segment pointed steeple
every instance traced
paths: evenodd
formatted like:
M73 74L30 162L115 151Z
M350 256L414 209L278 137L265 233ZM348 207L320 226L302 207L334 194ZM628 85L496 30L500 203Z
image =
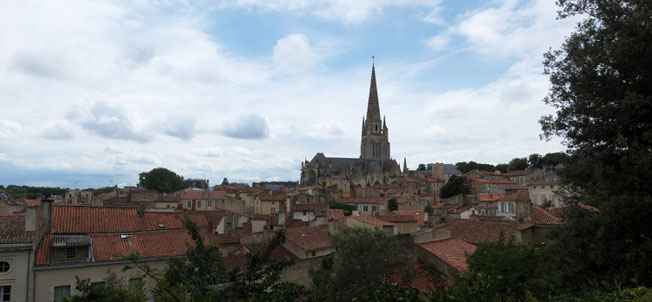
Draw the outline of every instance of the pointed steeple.
M375 64L372 64L372 70L370 87L369 94L367 113L367 120L380 120L380 115L377 90L375 72Z

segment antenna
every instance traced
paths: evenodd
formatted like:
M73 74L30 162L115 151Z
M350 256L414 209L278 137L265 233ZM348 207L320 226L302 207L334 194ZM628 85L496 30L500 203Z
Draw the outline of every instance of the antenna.
M372 64L376 63L375 62L375 56L372 56Z

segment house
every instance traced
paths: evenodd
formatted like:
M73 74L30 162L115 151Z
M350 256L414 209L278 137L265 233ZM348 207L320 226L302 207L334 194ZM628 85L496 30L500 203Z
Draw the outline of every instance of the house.
M564 203L561 197L556 193L562 189L560 180L554 169L549 167L538 172L539 173L531 178L528 187L530 198L535 206L544 206L556 208L562 207ZM560 164L557 168L558 169L562 168Z
M316 226L320 225L327 224L327 220L328 204L293 204L292 215L293 219L297 220L301 220L303 227L312 226Z
M289 207L290 197L286 193L282 192L266 191L256 195L255 199L254 212L256 214L273 215L278 214L281 212L285 212Z
M417 222L417 226L420 228L424 226L428 220L428 215L426 215L425 211L398 211L398 210L393 212L394 214L399 215L403 215L410 216L414 217Z
M281 245L284 247L298 258L301 259L307 259L329 255L335 252L335 247L329 242L327 230L321 227L304 227L302 228L288 228L286 234L286 241Z
M447 276L456 275L468 269L468 265L466 255L471 255L475 251L476 246L459 239L450 236L447 238L439 239L417 243L418 248L416 254L427 263L433 264L439 272Z
M374 217L387 222L393 223L395 227L395 234L410 234L416 232L418 228L418 223L416 218L412 215L400 215L391 214L387 215L378 215Z
M527 240L524 241L522 237L521 228L527 226L527 224L523 223L503 221L464 219L457 219L450 222L441 224L433 227L433 230L449 230L452 237L453 237L474 245L484 241L498 241L502 232L505 242L512 239L516 242L527 242Z
M11 214L9 215L0 215L0 301L26 301L31 300L30 283L33 279L32 266L31 267L34 244L37 238L36 234L36 217L32 216L31 222L27 219L27 215L17 214Z
M130 283L143 283L149 290L155 286L155 282L149 278L143 279L141 272L133 270L123 271L124 266L130 262L122 257L134 253L139 254L142 261L156 269L165 269L167 259L179 256L185 253L189 244L194 242L175 213L145 212L141 209L125 207L100 207L56 206L48 213L44 213L42 217L51 217L51 220L45 219L41 228L47 232L34 252L33 281L32 294L35 301L60 301L71 295L77 294L75 277L101 283L109 270ZM195 221L206 243L215 242L207 227L207 223L203 216L191 214L191 218Z
M346 226L353 228L359 227L360 228L373 228L381 230L389 234L393 235L397 234L397 230L394 223L385 221L374 217L359 215L355 215L348 216L346 221Z
M510 172L502 174L503 176L504 177L512 181L517 184L524 185L528 185L530 180L540 169L536 168L532 169L528 168L527 169L515 171Z
M472 215L481 214L485 215L487 214L487 210L486 210L478 204L467 204L467 205L457 208L449 212L448 213L448 217L451 218L470 219L468 218Z
M528 219L532 210L532 205L529 199L529 193L525 191L521 191L505 195L501 197L497 200L498 208L497 215L517 219L522 221Z
M387 205L391 197L353 197L349 198L341 198L340 202L348 204L354 205L359 213L366 216L372 216L376 214L384 214L389 211L387 211Z
M183 209L199 211L211 211L217 209L217 207L221 206L225 203L225 199L226 191L194 190L188 190L181 192L179 197L179 201Z

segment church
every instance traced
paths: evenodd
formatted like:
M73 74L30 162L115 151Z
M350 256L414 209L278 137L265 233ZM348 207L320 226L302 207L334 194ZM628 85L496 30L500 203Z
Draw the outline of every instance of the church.
M302 162L300 181L302 185L320 185L325 186L344 182L350 185L364 187L378 184L383 185L392 183L394 179L401 178L403 174L396 160L391 158L388 129L384 116L381 120L375 72L375 66L372 65L371 79L366 117L363 117L361 137L360 154L359 158L326 157L322 152L318 153L309 161Z

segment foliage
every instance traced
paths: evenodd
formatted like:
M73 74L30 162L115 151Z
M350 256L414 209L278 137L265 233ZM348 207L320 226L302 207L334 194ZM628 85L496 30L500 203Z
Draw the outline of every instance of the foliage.
M96 188L98 189L90 188L86 189L86 190L90 190L92 191L94 196L96 196L107 193L111 192L116 188L112 186L106 186L108 187Z
M495 170L500 171L502 173L507 173L509 169L509 168L508 164L499 164L495 166Z
M564 199L571 204L581 202L597 207L601 212L592 213L573 206L566 214L566 223L553 235L558 247L556 255L565 285L573 288L599 286L607 284L638 285L652 286L652 220L646 218L652 215L652 187L648 184L652 176L652 119L652 21L652 2L646 1L559 0L559 19L582 14L585 18L560 48L545 53L545 73L550 77L551 89L543 102L557 108L557 114L544 116L540 120L543 132L542 137L547 139L560 135L568 149L569 158L560 174L569 191Z
M527 164L529 168L542 168L543 166L543 157L539 154L533 153L535 154L530 154L527 159Z
M426 171L427 169L426 170L426 165L424 164L419 164L417 168L417 171Z
M422 299L418 290L414 288L402 286L397 283L385 283L383 286L376 290L363 292L363 293L353 298L351 301L368 302L390 302L399 301L412 302L423 301L426 299Z
M159 168L155 168L148 172L143 172L139 174L140 185L147 189L156 190L162 193L170 193L181 190L185 188L184 181L183 177L176 174L176 173L165 168Z
M528 166L528 162L527 158L513 158L508 164L508 170L511 171L517 171L526 169Z
M136 282L126 287L124 280L118 278L114 272L109 271L108 275L104 280L104 284L102 285L91 283L90 279L80 280L78 276L75 276L76 280L76 289L81 293L68 298L68 302L111 302L115 301L136 302L143 302L147 300L143 282Z
M566 153L562 152L556 152L552 153L547 153L547 154L543 156L542 160L541 160L543 165L549 165L554 167L555 166L559 164L566 164L568 160L568 156Z
M439 294L439 300L444 301L521 301L533 298L539 299L554 295L557 291L558 284L554 266L550 265L545 242L535 245L516 244L511 240L505 240L502 234L497 242L484 242L479 244L475 252L466 258L469 265L468 271L453 280L447 291Z
M451 175L448 181L441 189L441 195L440 193L441 198L449 198L461 194L465 194L469 193L469 189L465 182L465 178L461 176Z
M356 228L344 228L339 233L330 235L330 241L336 248L336 253L323 258L319 269L311 272L313 287L313 294L315 298L328 299L332 301L347 301L366 292L371 292L381 289L386 282L395 274L402 274L406 275L401 280L409 280L413 272L412 259L399 248L396 238L378 229Z
M467 162L459 162L455 164L455 166L460 172L465 173L466 173L472 170L477 169L483 171L493 172L495 169L494 165L488 164L478 163L474 161L471 161Z
M399 206L396 198L391 198L388 202L388 210L393 212L394 211L398 210Z
M9 186L0 188L0 193L3 193L12 197L12 199L16 200L24 198L31 199L35 199L43 196L48 197L52 195L59 195L63 196L68 190L67 188L53 187L35 187L23 185L24 186L11 185L7 185Z
M432 214L433 213L433 209L431 205L426 205L424 209L424 212L428 214Z
M353 213L351 212L357 210L357 209L354 205L342 203L337 201L336 199L331 199L329 202L329 208L332 209L342 209L344 212L344 216L349 216Z

